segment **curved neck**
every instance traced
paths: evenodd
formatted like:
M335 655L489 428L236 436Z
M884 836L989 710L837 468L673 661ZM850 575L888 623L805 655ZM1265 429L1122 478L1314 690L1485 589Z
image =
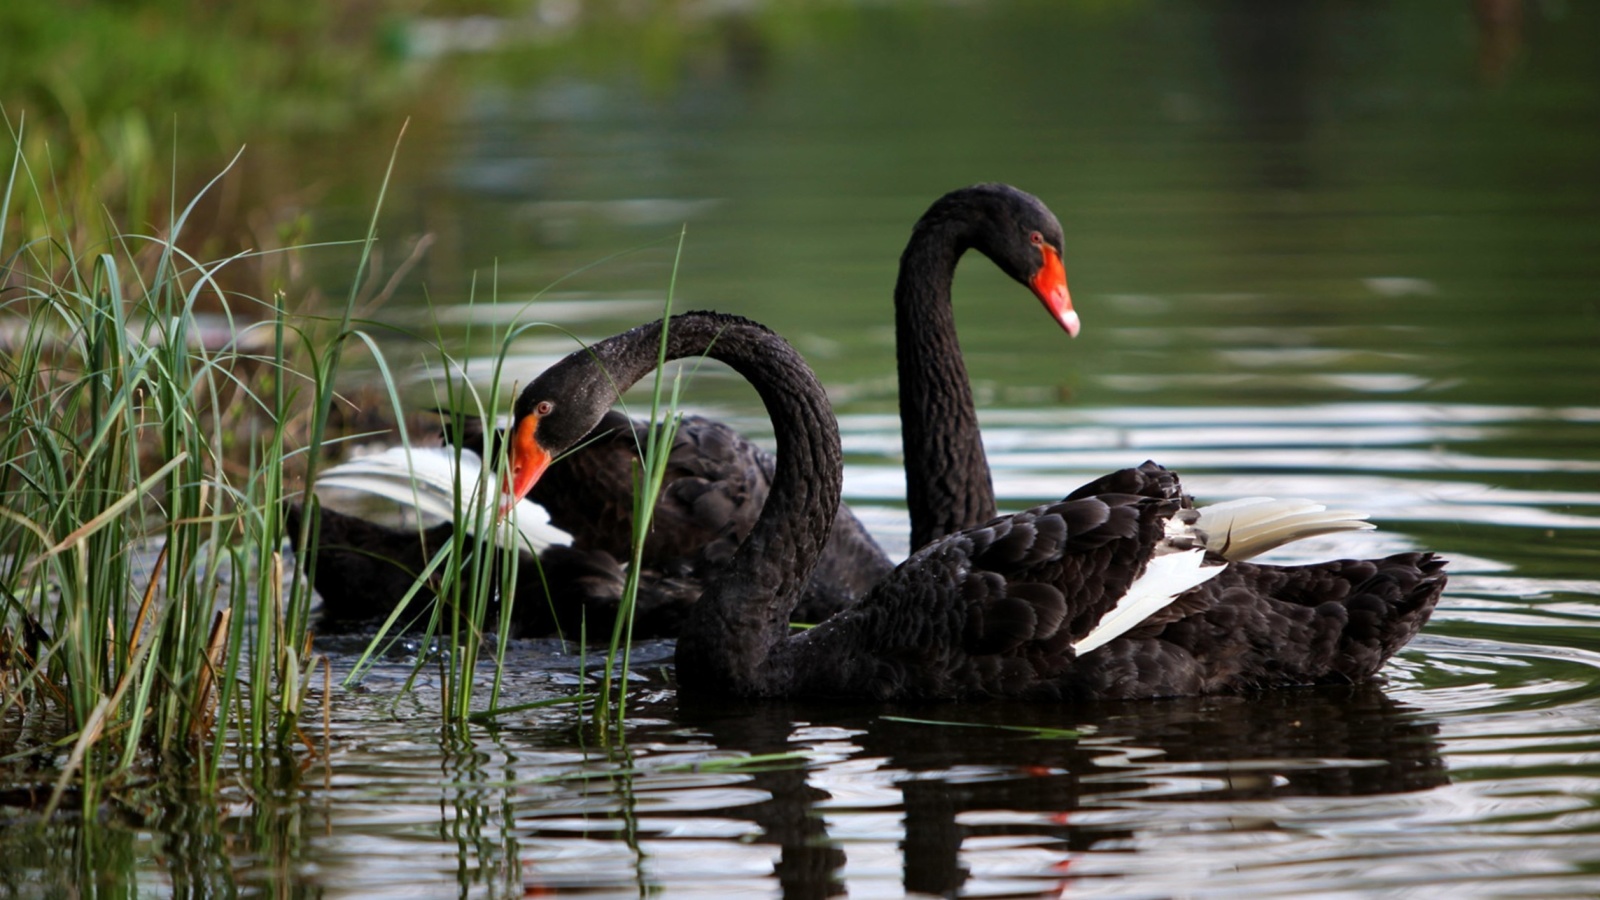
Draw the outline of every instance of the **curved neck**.
M950 291L958 259L972 245L966 225L958 218L934 218L932 212L917 225L902 257L895 292L895 309L900 411L913 551L939 537L980 524L995 515L994 491L977 421L974 402L956 333Z
M705 588L681 634L677 651L677 674L681 681L739 693L762 693L766 662L774 645L788 637L788 618L827 541L842 494L842 461L837 424L823 388L801 356L779 336L750 320L714 313L684 313L668 321L666 359L704 355L728 364L756 388L771 418L777 441L777 465L771 488L758 519L726 569ZM657 367L661 324L657 321L593 345L590 349L621 391Z

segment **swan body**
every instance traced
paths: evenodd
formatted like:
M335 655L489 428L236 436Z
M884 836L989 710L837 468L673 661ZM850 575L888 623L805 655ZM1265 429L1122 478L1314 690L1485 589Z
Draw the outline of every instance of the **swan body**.
M1004 696L1060 700L1124 699L1246 691L1280 686L1366 680L1424 625L1446 583L1443 560L1427 552L1299 566L1269 566L1230 560L1207 547L1218 538L1205 532L1176 475L1153 463L1111 473L1052 504L989 520L930 541L872 587L858 603L799 635L788 633L788 613L827 539L842 484L837 425L816 377L787 343L755 322L716 313L688 313L617 335L563 359L528 386L516 401L512 466L524 471L581 440L622 390L653 369L665 326L668 359L703 354L725 361L754 385L772 417L779 447L773 485L759 518L724 569L709 581L681 630L675 664L682 689L753 696L850 697L877 700L971 700ZM1271 535L1283 513L1242 503L1219 519L1233 538Z

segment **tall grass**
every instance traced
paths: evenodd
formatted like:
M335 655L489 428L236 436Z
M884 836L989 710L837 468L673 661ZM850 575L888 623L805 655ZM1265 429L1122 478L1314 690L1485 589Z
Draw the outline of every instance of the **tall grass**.
M427 583L436 599L422 628L421 645L438 647L437 654L419 656L406 689L429 661L436 663L442 686L442 719L455 726L492 720L498 715L551 704L550 700L501 708L499 703L509 637L513 629L519 565L539 565L536 552L523 561L517 551L519 535L512 519L499 516L500 483L494 473L507 471L507 442L499 442L500 459L485 460L478 482L453 484L455 527L449 542L435 551L404 596L400 597L347 679L347 684L359 680L402 621L415 618L410 605ZM632 548L621 603L614 619L602 676L601 709L623 716L631 637L644 552L681 416L678 412L682 386L681 373L673 378L669 396L664 367L668 333L663 329L645 443L636 448L641 463L635 472L631 527ZM464 364L440 349L439 369L445 374L433 403L438 409L459 410L491 422L496 411L508 407L516 385L504 370L513 342L531 329L556 326L531 321L501 331L491 325L490 344L499 346L487 388L480 391L466 375ZM492 677L486 705L476 703L476 675L491 630L495 632ZM670 317L685 234L680 232L662 317L663 324ZM405 443L404 423L407 416L392 386L390 400ZM580 653L587 653L587 628L575 636ZM443 335L434 335L433 346L443 348ZM560 702L584 702L591 698L581 695Z
M423 648L437 647L438 653L421 653L405 686L408 690L424 666L435 661L441 678L441 717L453 725L465 724L473 715L477 670L483 658L486 636L496 630L495 665L488 703L491 709L498 703L505 657L509 644L519 566L518 533L513 520L499 517L500 485L494 473L505 470L503 460L485 460L475 482L456 481L452 486L454 528L449 541L435 551L406 593L399 598L346 679L347 684L358 681L405 621L417 618L412 604L426 586L436 599L426 616L420 639ZM467 378L464 365L441 350L444 375L432 403L438 410L459 410L491 422L497 409L510 405L501 388L502 353L487 390L480 390ZM378 347L372 346L373 354L380 362L402 444L410 446L404 406ZM453 446L458 471L465 447ZM414 522L420 541L425 524L419 516ZM444 346L441 335L434 346Z
M680 233L662 316L661 335L652 387L650 415L645 446L639 447L640 469L636 472L632 511L631 557L619 612L615 620L603 676L602 697L604 702L596 709L614 711L620 724L625 713L627 674L630 662L631 636L643 566L643 554L664 480L672 446L682 419L680 405L682 384L681 371L673 379L672 392L663 418L663 398L668 330L686 233L684 228Z
M316 457L303 449L322 442L354 290L335 339L316 354L316 336L286 310L282 294L262 302L225 290L220 276L240 257L204 263L183 252L178 239L200 196L173 210L161 235L120 234L110 222L93 246L77 245L67 229L25 242L0 229L0 336L8 351L0 362L0 633L0 756L23 756L54 745L66 753L49 806L53 810L65 787L76 782L86 814L98 807L104 790L154 760L184 759L203 782L215 785L223 759L231 754L245 771L259 772L304 737L298 723L316 661L309 653L309 592L304 579L285 577L281 511L299 467L314 478ZM0 225L58 219L44 174L32 172L17 149L0 195ZM47 724L13 731L15 722Z
M345 302L328 318L297 315L282 290L260 300L229 290L229 269L247 256L205 262L184 251L180 238L195 208L223 175L183 205L171 200L168 220L156 234L128 233L109 220L86 228L73 205L52 196L50 174L30 170L18 131L10 131L13 149L0 200L0 501L0 760L43 759L55 783L43 817L67 802L93 818L109 796L156 773L182 772L213 792L227 770L260 785L301 747L321 751L305 726L310 686L326 677L326 662L312 653L308 557L284 558L285 502L302 497L314 513L313 485L331 424L337 375L352 338L378 361L404 441L407 437L396 382L357 311L376 232L376 210ZM506 529L500 545L515 548L514 527L497 516L499 462L458 492L455 538L428 565L437 594L423 646L438 646L445 722L467 724L475 706L498 710L517 578L517 554L475 537ZM651 402L652 427L640 452L628 586L605 660L605 709L622 718L632 620L644 545L675 434L680 385L658 369ZM478 390L449 356L436 405L490 418L511 399L503 393L505 352L527 325L491 335L501 346L489 388ZM494 678L485 699L477 674L492 651ZM315 514L302 517L301 547L314 542ZM662 316L670 316L678 259ZM498 617L498 643L484 641Z

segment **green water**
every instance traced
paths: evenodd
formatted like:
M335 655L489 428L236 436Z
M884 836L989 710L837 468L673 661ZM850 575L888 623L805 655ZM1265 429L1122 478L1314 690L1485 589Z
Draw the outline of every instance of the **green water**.
M617 25L627 52L577 51L598 41L579 33L443 63L452 88L409 129L381 230L391 264L420 232L435 241L377 318L402 326L477 292L471 311L442 313L456 353L486 352L481 325L517 314L596 338L648 318L665 297L680 226L687 229L676 304L748 314L790 337L819 371L837 405L849 460L845 493L889 546L904 552L889 295L909 224L944 190L985 179L1014 182L1059 213L1082 335L1069 343L1024 291L976 259L958 273L956 309L1003 506L1056 498L1096 473L1156 457L1202 499L1296 494L1372 511L1380 531L1315 541L1283 560L1432 548L1452 558L1452 585L1428 630L1392 664L1381 688L1072 709L712 706L677 696L661 673L670 650L646 647L643 682L626 734L600 743L572 713L535 712L464 744L441 739L428 694L393 705L403 662L334 697L334 765L287 763L280 793L203 799L154 791L93 829L65 820L38 832L22 811L4 829L4 896L261 894L355 896L675 895L1266 896L1590 896L1600 891L1600 690L1600 53L1600 6L1525 2L1515 32L1484 27L1467 3L1100 3L870 4L690 16L677 37ZM389 136L363 132L282 152L328 190L319 237L358 236ZM579 665L537 642L518 648L514 694L529 700L574 691ZM730 377L698 377L689 402L766 434L753 393ZM1088 728L1080 740L1033 740L1003 730L912 725L886 716ZM573 346L554 331L532 331L513 350L527 373ZM341 294L349 260L336 248L310 258L330 294ZM801 755L756 771L704 767L705 760L784 751ZM416 345L390 334L384 347L404 369ZM338 668L351 665L353 645L327 642Z

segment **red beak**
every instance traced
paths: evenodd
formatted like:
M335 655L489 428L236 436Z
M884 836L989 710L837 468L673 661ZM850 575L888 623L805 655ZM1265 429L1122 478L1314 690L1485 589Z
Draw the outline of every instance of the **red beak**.
M1031 289L1064 330L1072 337L1076 337L1080 329L1079 317L1072 306L1063 264L1060 256L1054 248L1047 244L1041 247L1043 262L1030 281Z
M539 416L531 413L518 422L513 432L510 453L510 471L506 487L507 497L500 511L502 516L508 513L532 488L552 461L551 455L540 445L535 437Z

